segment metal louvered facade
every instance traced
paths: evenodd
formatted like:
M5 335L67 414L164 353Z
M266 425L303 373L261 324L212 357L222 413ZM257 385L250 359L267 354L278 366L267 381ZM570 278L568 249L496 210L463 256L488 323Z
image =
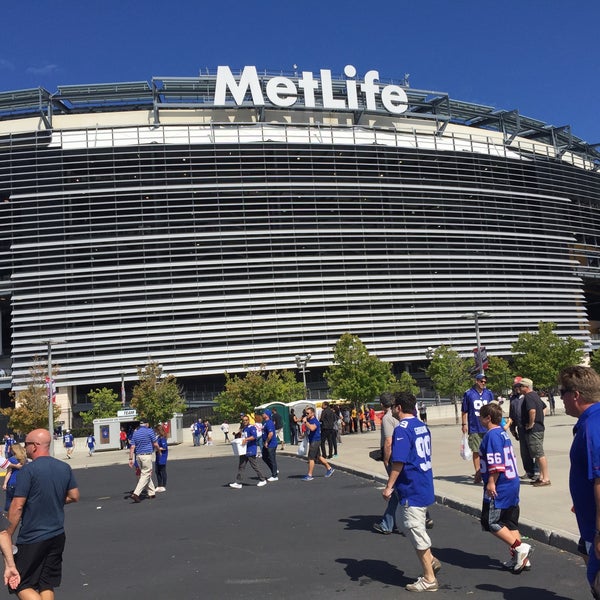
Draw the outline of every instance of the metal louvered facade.
M542 124L532 133L521 123L512 132L505 129L515 114L503 118L473 105L450 104L445 116L434 101L428 111L416 105L405 115L272 109L259 111L248 107L208 108L181 93L182 106L158 97L154 86L132 84L113 91L93 108L67 101L93 92L61 88L57 97L39 94L53 110L42 109L43 119L31 117L37 109L33 92L22 93L12 112L0 101L0 198L2 295L10 302L12 388L22 386L34 354L45 354L44 339L62 339L52 353L61 367L59 386L84 388L136 379L136 367L154 358L182 382L264 364L269 368L293 368L297 352L310 352L312 368L329 366L335 342L346 330L356 334L382 359L397 364L424 360L426 349L447 342L466 355L474 346L473 322L463 316L475 310L491 314L480 322L482 339L490 354L507 355L519 332L536 329L539 321L554 321L559 333L590 342L583 279L599 277L600 192L597 155L580 140L562 141ZM428 93L409 91L422 101Z

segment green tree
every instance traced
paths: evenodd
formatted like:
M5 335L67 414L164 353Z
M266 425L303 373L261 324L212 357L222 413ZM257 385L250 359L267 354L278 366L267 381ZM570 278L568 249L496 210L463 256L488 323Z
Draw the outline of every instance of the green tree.
M583 342L572 337L562 338L553 332L557 325L550 322L538 322L538 332L534 333L528 332L521 333L511 349L514 356L515 371L520 375L532 379L535 387L542 389L555 388L559 371L568 366L582 364L584 357Z
M185 402L175 377L171 374L163 376L162 366L155 361L151 361L144 367L138 367L139 384L134 387L131 402L131 406L136 409L140 418L147 420L153 426L170 420L175 413L182 412L185 408Z
M88 399L93 405L91 410L86 412L80 413L84 424L88 425L92 423L94 419L113 417L117 416L117 411L122 407L117 393L105 387L104 388L92 390L88 393Z
M15 407L0 410L2 414L9 417L8 426L11 430L24 435L37 428L48 429L48 387L46 382L47 372L46 363L41 360L39 356L35 356L33 364L29 371L29 381L25 389L11 394ZM61 407L53 403L53 429L61 412ZM59 365L53 363L53 378L55 379L60 369Z
M596 350L591 354L590 361L590 366L598 373L600 373L600 350Z
M334 348L334 361L324 374L334 399L344 399L351 402L357 407L361 404L371 401L392 385L394 380L391 370L391 365L370 354L358 336L346 332L339 339Z
M511 392L514 377L512 369L508 361L501 357L493 356L489 356L488 361L489 365L486 372L487 380L487 387L493 391L497 395L508 396Z
M426 374L431 380L436 391L440 396L449 397L454 405L455 419L457 424L459 423L458 400L471 385L471 376L469 370L468 361L460 357L458 353L449 346L443 345L433 351L430 363L426 370Z
M394 378L388 388L388 391L393 392L407 392L417 396L420 394L420 389L416 381L408 371L403 371L398 379Z
M237 421L241 413L253 413L255 408L263 404L278 402L287 403L304 398L305 392L303 383L297 381L294 373L288 370L276 371L266 371L265 366L261 365L260 369L248 370L245 374L232 376L225 372L225 390L218 395L215 399L218 405L217 412L223 420Z

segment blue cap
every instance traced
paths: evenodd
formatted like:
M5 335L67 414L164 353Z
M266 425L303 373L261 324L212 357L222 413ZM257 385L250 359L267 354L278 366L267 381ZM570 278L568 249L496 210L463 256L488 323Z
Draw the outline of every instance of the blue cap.
M266 409L263 411L263 415L267 415L270 419L272 415L272 411L268 409Z
M481 373L480 373L476 375L475 379L477 380L486 379L486 375Z

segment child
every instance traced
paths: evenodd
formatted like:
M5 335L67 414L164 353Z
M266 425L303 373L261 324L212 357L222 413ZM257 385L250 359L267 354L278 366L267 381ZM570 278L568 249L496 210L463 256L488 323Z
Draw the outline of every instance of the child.
M481 471L484 487L484 494L481 518L482 529L490 532L508 545L512 556L511 560L504 562L503 566L517 573L530 567L529 557L532 552L532 546L521 542L521 537L518 530L520 481L509 435L501 428L502 409L499 404L491 403L481 406L479 419L487 431L484 436L479 449Z
M92 456L95 450L95 438L93 434L89 434L87 438L86 442L88 449L88 456Z

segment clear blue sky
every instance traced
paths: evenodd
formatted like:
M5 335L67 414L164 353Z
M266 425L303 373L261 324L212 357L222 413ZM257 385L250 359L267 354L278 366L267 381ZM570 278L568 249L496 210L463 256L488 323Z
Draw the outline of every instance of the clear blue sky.
M201 0L144 1L128 0L15 0L2 3L0 43L0 92L41 86L55 92L58 85L150 80L154 76L195 76L199 70L224 65L237 68L252 64L261 70L293 72L293 66L316 72L323 67L340 74L347 63L357 67L359 78L368 69L377 69L383 79L398 79L410 72L410 87L447 92L454 99L486 104L498 108L519 110L522 114L558 126L570 124L575 135L591 143L600 143L600 68L598 34L600 19L600 0L385 0L373 3L363 0L270 0L205 2Z

